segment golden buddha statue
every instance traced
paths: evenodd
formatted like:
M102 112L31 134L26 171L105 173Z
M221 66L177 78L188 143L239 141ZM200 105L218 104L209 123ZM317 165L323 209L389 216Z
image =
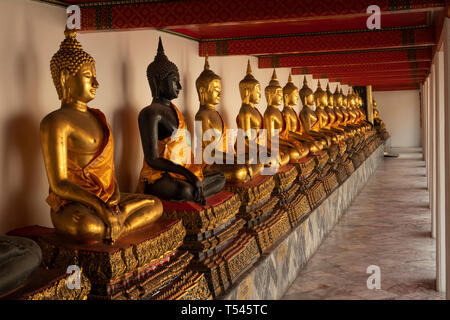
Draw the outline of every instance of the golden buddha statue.
M380 117L379 111L377 108L377 104L374 98L373 101L373 113L374 125L379 126L382 128L386 128L386 126L383 121Z
M331 129L330 121L334 121L336 117L333 113L328 113L325 109L328 105L328 96L326 92L321 87L320 80L318 80L318 85L314 95L315 102L316 106L316 110L315 112L318 118L319 122L319 132L325 134L333 143L337 145L341 143L345 137L341 132L336 132Z
M317 141L322 144L323 148L329 148L331 145L331 138L328 136L320 132L320 123L319 118L315 112L314 96L313 91L309 88L305 75L303 83L303 86L299 92L300 98L302 102L303 106L300 112L300 118L303 128L308 135L312 137Z
M41 122L40 133L44 158L50 189L50 193L47 202L51 208L51 220L57 232L82 242L97 242L102 240L112 242L136 229L146 226L158 220L162 214L162 204L157 197L138 194L120 193L114 171L114 150L112 133L103 113L99 110L88 107L87 103L94 99L99 84L96 78L95 61L82 47L76 39L76 31L66 29L65 38L59 49L53 56L50 63L52 76L61 104L61 108L48 114Z
M247 164L251 161L247 155L246 164L237 164L237 158L233 148L227 148L227 126L223 119L215 107L220 101L221 93L221 78L211 70L208 61L208 57L206 55L204 69L196 81L196 87L200 102L200 106L198 111L195 116L195 120L201 122L201 132L197 132L202 138L202 156L204 151L209 145L213 144L212 153L210 157L214 159L219 159L220 163L210 163L210 168L223 172L227 182L235 183L246 182L259 175L264 166L261 164ZM219 136L218 141L205 139L203 135L209 130L215 130L214 138ZM233 159L233 164L225 164L227 159ZM203 158L203 164L206 164Z
M324 127L331 131L336 133L338 136L338 140L340 144L340 148L345 151L346 147L345 144L346 136L345 131L339 128L339 123L343 116L342 114L338 115L340 112L335 107L334 95L330 92L329 82L326 87L327 101L327 105L324 109L327 113L329 117L328 124Z
M295 163L304 158L309 154L309 149L303 145L301 141L289 137L289 132L287 129L283 115L278 107L282 104L283 98L283 90L279 83L275 69L274 71L271 80L265 90L265 94L267 102L267 107L264 113L264 127L267 131L268 143L271 144L271 137L275 134L275 130L279 130L279 144L281 152L289 154L290 159L289 163Z
M357 124L357 120L358 116L356 110L355 111L356 104L356 100L351 88L349 88L346 101L347 101L346 107L349 114L349 118L347 122L347 125L355 130L356 130L357 135L359 136L363 134L361 127Z
M242 104L236 119L237 127L243 130L246 135L245 144L246 142L246 154L249 149L250 142L254 143L259 149L266 148L269 153L272 151L270 149L271 145L264 141L260 141L260 136L252 136L252 131L258 133L260 129L264 129L264 118L255 106L255 104L259 103L261 98L261 87L259 81L255 79L252 73L250 62L248 62L246 75L243 80L240 81L239 88ZM279 152L278 160L281 167L289 163L290 159L288 153Z
M286 126L286 129L289 135L289 139L298 140L308 147L311 154L315 154L323 149L323 145L305 132L304 130L298 114L293 108L298 103L299 97L299 91L293 82L291 73L290 72L287 84L283 88L283 93L284 107L282 111Z
M349 114L346 109L344 105L344 97L342 92L342 88L336 87L335 93L333 94L333 98L334 110L337 117L336 128L343 130L347 138L346 143L348 144L348 148L351 148L351 143L349 139L353 138L355 134L355 131L347 126L347 122L349 118Z

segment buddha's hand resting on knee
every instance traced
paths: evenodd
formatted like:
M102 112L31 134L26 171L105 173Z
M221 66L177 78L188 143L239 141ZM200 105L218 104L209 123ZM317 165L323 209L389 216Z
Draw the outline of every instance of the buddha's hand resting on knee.
M204 195L203 184L203 182L202 181L198 179L198 177L193 174L189 178L189 179L191 183L194 187L194 191L193 198L194 196L194 201L201 204L206 204L206 199Z
M110 242L115 242L118 238L120 234L122 227L123 223L120 210L118 205L111 207L104 205L102 208L102 219L106 226L105 239Z

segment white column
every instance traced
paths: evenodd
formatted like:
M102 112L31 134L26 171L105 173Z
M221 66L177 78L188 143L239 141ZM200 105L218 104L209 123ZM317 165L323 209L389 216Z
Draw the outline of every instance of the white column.
M429 191L431 213L432 219L432 237L436 238L436 178L436 119L435 96L435 64L431 65L430 82L429 92L430 112L430 126L429 131L431 140L430 143L430 178L430 193Z
M445 195L446 193L445 201L446 215L445 220L446 242L445 240L446 260L446 274L450 275L450 202L450 170L447 168L450 168L450 18L446 18L444 25L443 36L444 34L444 66L443 70L444 76L444 95L445 125L445 168L446 166L445 175ZM446 289L447 299L450 299L450 276L447 276L446 279Z
M445 292L446 286L445 277L446 279L445 266L445 194L445 151L444 136L445 132L444 127L444 77L443 70L444 66L443 59L443 51L437 51L435 57L435 107L436 125L435 129L436 149L435 157L436 173L434 186L436 187L435 192L436 200L435 204L436 220L435 224L436 230L436 287L438 291Z
M429 126L429 122L428 97L427 93L428 87L428 80L425 80L425 81L422 86L422 96L424 120L423 133L424 141L423 150L426 170L427 182L427 189L429 189L429 163L428 165L429 157L429 135L428 130Z

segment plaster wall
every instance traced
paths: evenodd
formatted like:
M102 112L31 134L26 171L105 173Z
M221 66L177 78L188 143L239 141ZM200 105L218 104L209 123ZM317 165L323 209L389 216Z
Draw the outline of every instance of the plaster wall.
M391 136L391 147L418 147L422 146L421 140L420 107L420 99L419 90L407 90L405 91L387 91L373 92L373 96L376 101L380 116L385 123L388 130Z

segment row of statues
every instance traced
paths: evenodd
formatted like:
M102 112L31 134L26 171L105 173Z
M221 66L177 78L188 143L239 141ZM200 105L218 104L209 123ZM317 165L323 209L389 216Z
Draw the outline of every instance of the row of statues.
M247 155L245 164L194 164L192 152L187 152L186 122L182 114L171 101L177 98L182 88L178 68L166 56L160 39L157 54L146 70L153 98L152 103L140 112L138 121L144 155L143 167L140 173L137 193L120 193L115 175L113 156L114 145L111 129L101 111L87 106L94 97L99 86L96 76L95 62L76 39L75 31L66 29L64 41L51 61L52 78L61 102L61 107L49 114L42 120L40 129L43 152L50 190L47 201L51 208L52 223L57 231L81 242L115 241L120 237L157 221L162 215L161 199L175 201L190 201L205 204L207 198L221 191L227 183L246 182L259 175L265 164L255 162ZM302 89L298 90L290 75L286 85L282 88L275 72L264 91L268 107L262 115L256 107L261 97L261 84L254 78L249 62L246 75L239 85L242 104L236 119L237 127L245 131L264 129L268 131L268 140L265 144L249 134L248 139L253 139L270 153L271 138L273 130L279 130L279 164L296 163L307 156L316 154L332 148L345 152L347 140L371 128L361 108L363 99L350 91L346 96L339 88L332 94L328 86L324 91L319 83L315 93L309 88L305 78ZM215 108L221 97L221 78L211 70L206 57L205 68L195 83L201 105L194 119L202 122L202 130L214 129L219 131L223 140L227 140L226 133L227 125ZM293 108L301 98L303 107L298 115ZM226 147L219 151L226 157ZM176 130L179 135L174 139L173 134ZM283 110L278 109L284 103Z
M315 207L354 171L353 164L357 167L364 148L370 151L375 129L385 141L389 135L374 102L374 126L366 121L362 97L350 89L346 96L338 86L333 94L328 84L324 91L319 80L316 92L309 87L305 77L300 90L294 83L290 74L283 88L275 71L263 92L268 106L262 114L258 108L263 91L260 82L254 77L249 60L245 76L238 84L242 104L236 117L236 124L244 139L235 143L228 130L229 126L215 107L220 103L222 92L221 77L212 70L206 56L204 68L195 83L200 105L195 117L195 135L200 138L201 159L197 163L184 116L172 102L182 89L178 67L166 57L160 37L156 56L146 69L153 101L139 112L138 122L144 157L135 194L120 192L115 172L113 134L105 116L100 110L89 107L99 87L94 58L86 52L76 38L76 31L65 29L65 37L50 63L51 75L62 106L41 120L40 135L49 188L48 202L54 231L19 230L16 237L0 238L0 255L10 257L5 266L15 271L14 275L0 277L0 297L23 283L42 262L46 269L81 263L92 286L86 284L79 297L89 293L91 298L177 298L186 297L209 298L211 293L216 297L228 287L289 229L294 227L302 215ZM69 297L62 291L58 294L49 289L53 294L34 294L42 298ZM31 234L40 244L23 242ZM213 159L222 161L211 162L204 158L209 150ZM267 178L265 168L278 168ZM295 109L300 99L303 106L298 114ZM45 288L62 287L54 281ZM17 256L27 256L31 259L16 260ZM214 137L206 137L209 131L214 131ZM26 255L21 253L22 248L30 252ZM151 274L147 280L142 274Z

